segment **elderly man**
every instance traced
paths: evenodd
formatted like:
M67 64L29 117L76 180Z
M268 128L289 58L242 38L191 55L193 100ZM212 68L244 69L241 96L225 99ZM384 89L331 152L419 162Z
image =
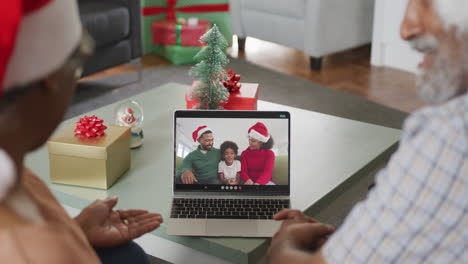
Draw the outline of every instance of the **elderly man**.
M92 41L81 28L76 0L9 0L0 2L0 214L0 263L149 263L146 254L131 240L158 227L162 221L161 216L144 210L113 210L117 202L116 197L96 201L87 207L74 219L69 217L42 181L30 171L23 167L23 161L26 154L44 144L61 121L73 94L76 78L80 76L84 60L92 51Z
M338 231L333 234L333 227L318 223L298 211L289 210L278 213L274 218L284 221L282 227L272 240L268 255L271 263L468 263L468 97L466 93L468 86L468 0L410 0L401 28L401 37L408 42L417 50L425 54L424 60L419 66L422 72L418 82L419 91L422 98L435 104L411 115L405 123L399 149L393 156L388 165L377 177L376 186L369 194L367 199L355 207Z

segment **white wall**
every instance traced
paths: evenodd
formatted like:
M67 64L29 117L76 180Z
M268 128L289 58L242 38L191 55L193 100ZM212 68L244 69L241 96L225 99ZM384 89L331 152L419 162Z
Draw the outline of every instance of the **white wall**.
M422 54L412 50L408 44L400 38L399 30L404 15L408 0L376 0L374 15L374 24L372 50L371 61L371 65L382 66L386 66L400 69L411 72L416 72L417 66L422 59Z

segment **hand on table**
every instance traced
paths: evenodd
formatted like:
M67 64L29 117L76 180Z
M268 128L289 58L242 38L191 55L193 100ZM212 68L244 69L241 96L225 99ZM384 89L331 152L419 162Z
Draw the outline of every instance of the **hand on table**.
M287 248L302 251L315 251L321 248L328 238L335 230L333 226L320 223L316 220L303 214L303 213L297 210L285 209L274 215L274 220L283 220L280 230L273 236L272 241L267 253L270 257L281 254L282 250Z
M188 170L187 170L182 173L181 178L183 184L193 184L194 182L198 182L194 175L192 171Z
M96 200L83 210L75 219L84 232L92 246L103 248L114 247L128 242L146 233L150 232L159 227L163 220L160 214L154 213L149 213L148 211L140 209L128 210L113 210L118 200L117 196L103 200Z
M284 209L279 212L273 216L273 219L279 221L283 221L281 227L283 227L292 223L308 223L306 222L313 223L317 223L319 222L315 219L311 217L305 215L305 214L298 210L290 209Z

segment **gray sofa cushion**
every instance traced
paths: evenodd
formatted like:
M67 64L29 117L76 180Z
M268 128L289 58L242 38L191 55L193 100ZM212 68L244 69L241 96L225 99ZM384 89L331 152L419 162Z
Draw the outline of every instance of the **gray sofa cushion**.
M117 65L125 63L132 59L131 54L131 49L130 40L124 40L106 47L106 48L100 50L91 57L90 57L86 63L84 71L83 76L99 71L106 68L110 65Z
M254 10L266 13L274 14L287 17L300 18L304 18L305 8L305 0L286 0L288 1L283 0L279 1L263 0L242 0L241 4L243 9L250 10Z
M96 43L96 48L103 47L117 42L124 39L129 35L130 17L129 12L127 7L111 1L81 0L80 3L80 14L83 25L94 39Z

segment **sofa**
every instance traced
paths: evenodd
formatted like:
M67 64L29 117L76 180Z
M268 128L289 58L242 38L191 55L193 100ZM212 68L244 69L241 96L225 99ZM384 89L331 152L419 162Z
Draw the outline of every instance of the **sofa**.
M245 39L248 36L298 49L310 56L311 70L320 70L322 65L322 58L327 55L353 48L371 42L372 34L374 7L374 0L230 0L231 23L233 32L238 36L239 49L243 50Z
M79 9L81 21L84 27L94 39L96 48L93 56L89 58L84 69L83 76L89 75L93 73L101 71L107 68L129 62L133 60L140 64L139 59L142 55L141 11L139 0L78 0ZM141 64L139 68L141 71Z

